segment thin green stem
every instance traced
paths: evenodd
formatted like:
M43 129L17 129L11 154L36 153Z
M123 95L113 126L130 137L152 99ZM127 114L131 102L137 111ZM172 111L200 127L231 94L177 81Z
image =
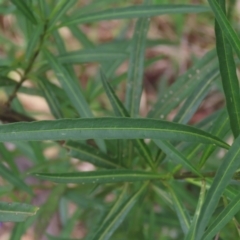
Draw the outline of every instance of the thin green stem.
M31 71L36 59L37 58L39 54L45 39L47 31L48 25L48 21L46 21L44 25L44 29L42 35L41 33L39 44L37 48L32 56L29 61L28 65L25 70L23 75L22 75L20 80L9 97L6 103L5 104L6 107L9 107L14 98L15 98L18 91L22 85L27 79L27 77L30 71Z

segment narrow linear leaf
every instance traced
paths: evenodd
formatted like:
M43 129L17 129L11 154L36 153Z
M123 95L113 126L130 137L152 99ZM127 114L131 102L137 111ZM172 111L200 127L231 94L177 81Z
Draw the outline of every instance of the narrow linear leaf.
M32 35L30 39L29 40L26 51L26 60L29 61L29 60L32 56L35 49L39 41L39 38L42 32L43 32L44 26L42 24L38 24L38 25Z
M145 18L142 18L137 21L134 34L131 45L130 59L127 82L126 97L126 107L131 117L139 117L139 109L142 92L143 76L144 68L145 50L146 38L149 26L149 19Z
M63 64L76 64L80 63L97 62L103 62L101 61L120 59L125 60L128 56L129 55L125 52L121 52L114 50L110 50L102 49L99 47L95 47L97 48L90 49L86 49L75 51L65 53L67 54L62 54L57 57L59 61Z
M62 173L35 173L34 175L39 178L42 179L58 183L79 183L83 184L87 183L94 184L110 183L121 182L125 182L144 181L157 179L160 180L165 179L165 176L148 172L141 171L125 170L106 170L102 171L94 171L84 172Z
M59 200L63 194L65 190L65 186L56 186L51 192L48 198L44 204L41 207L37 216L34 232L36 238L40 238L44 233L49 224L50 219L51 219L55 212L58 206Z
M152 187L154 191L160 198L164 200L171 209L173 209L173 201L169 192L163 190L163 189L156 185L152 185L154 186Z
M0 221L3 222L21 222L26 220L27 218L32 216L35 215L38 210L38 208L31 205L19 203L10 203L0 202Z
M47 102L50 108L51 112L56 119L63 118L63 115L60 104L56 95L55 88L53 88L51 84L48 81L48 80L42 77L41 76L38 80L38 83L40 87L41 88Z
M13 190L13 186L11 185L5 185L3 188L1 185L0 190L0 196L4 195L8 193Z
M73 36L75 36L80 42L83 46L83 47L88 48L93 48L94 46L94 44L90 41L86 35L86 34L83 33L81 29L74 25L70 25L72 26L69 26L69 30L72 32Z
M165 152L167 156L168 156L175 162L184 166L192 172L193 172L199 176L201 177L202 176L200 172L195 168L183 154L179 151L170 143L166 141L156 140L154 140L154 141L159 148L164 152Z
M17 166L16 166L14 154L8 150L4 144L2 143L0 143L0 155L2 159L2 161L5 161L8 165L10 169L13 173L14 175L19 173L19 170Z
M222 112L214 122L213 129L212 127L211 134L212 134L220 138L221 139L223 139L229 130L230 130L229 117L226 110L222 111ZM203 151L201 159L199 163L199 168L203 167L208 158L209 158L216 148L216 147L212 145L208 145Z
M240 58L240 41L237 34L233 29L224 12L217 2L216 0L208 0L209 4L210 5L219 25L219 26L224 34L228 40L230 44L235 51L238 56L239 60Z
M173 121L176 122L185 124L189 122L189 121L197 110L200 105L205 97L206 97L209 91L209 89L212 83L216 78L212 77L214 78L209 78L208 81L203 81L198 85L196 89L186 100L183 105L175 116Z
M114 92L111 86L108 82L103 72L101 70L101 80L104 87L106 93L110 101L116 115L116 116L123 117L130 117L129 113L128 112L125 108L121 101L118 98ZM151 168L154 169L154 165L150 151L144 141L137 139L134 143L136 148L140 154L148 163Z
M203 236L203 239L206 240L211 240L219 231L223 229L226 224L230 221L231 221L234 216L234 215L238 213L240 209L240 194L238 194L227 206L217 217L211 224L207 229Z
M32 11L28 6L25 1L13 0L11 0L12 2L24 16L34 24L37 24L37 21L35 17L32 12Z
M215 23L216 43L219 62L219 66L221 75L223 88L225 95L227 109L229 116L230 123L233 134L235 138L239 135L240 129L240 100L239 85L238 78L236 72L236 67L231 46L228 41L226 36L223 34L225 34L219 25L217 21ZM218 0L220 8L226 15L225 11L225 0ZM240 45L240 40L239 43Z
M171 187L169 187L169 190L171 194L174 208L176 212L182 229L185 235L186 235L189 229L190 225L190 220L188 215L187 215L185 207L182 204L182 203L176 194L173 188Z
M204 181L202 181L201 191L200 191L198 203L196 208L194 216L192 221L188 232L186 236L185 240L193 240L195 239L195 235L197 226L197 221L199 217L204 200L205 196L206 188L206 182Z
M4 76L0 75L0 87L3 87L14 86L18 83L17 82L6 76Z
M218 138L204 131L190 126L159 120L152 119L118 118L84 118L82 119L71 119L51 120L32 122L28 123L24 122L0 125L0 142L13 141L29 141L52 140L65 140L70 139L74 140L87 139L142 139L147 138L154 139L171 140L186 141L210 144L215 144L221 147L228 149L229 145Z
M81 210L80 208L76 210L68 220L67 218L67 221L60 234L59 237L64 238L66 238L70 236L73 229L76 224L77 221L82 213L82 208Z
M41 14L43 19L44 19L48 16L49 10L48 5L45 0L38 0L39 7L41 10Z
M2 177L14 186L26 192L31 195L33 194L32 189L22 180L18 177L11 171L1 163L0 164L0 176Z
M238 193L238 191L230 186L227 186L224 190L224 196L225 196L230 199L234 199L235 197ZM196 179L192 179L189 178L185 180L190 183L199 187L201 187L202 186L201 179L197 180ZM209 190L212 184L213 180L212 178L209 178L205 179L206 183L206 189Z
M79 240L75 238L74 239L72 238L66 237L68 238L64 237L57 237L47 234L47 236L48 240Z
M128 200L124 202L117 212L113 214L110 217L98 230L95 235L91 240L107 240L111 237L114 232L122 222L125 218L126 216L132 208L136 203L138 199L142 194L148 185L148 182L147 182L143 184L143 185L137 192L133 194L133 196L128 199Z
M45 54L56 75L67 95L78 112L80 116L85 117L93 116L89 108L87 103L82 94L80 88L71 78L67 71L58 61L50 52L46 51L45 50Z
M63 54L63 55L67 53L67 52L64 40L60 33L57 30L52 33L52 36L53 34L55 40L56 46L57 49L59 54ZM71 76L72 80L76 80L74 81L79 82L79 79L77 78L72 65L65 65L64 67L70 76Z
M34 217L31 217L24 221L20 222L14 224L14 228L11 231L11 235L9 239L10 240L22 240L22 237L27 230L28 229L31 227L34 222L36 218L36 215L32 216Z
M101 78L102 84L110 102L112 106L116 116L121 117L130 117L129 113L128 112L125 108L121 101L119 99L116 95L114 91L111 86L107 80L107 79L102 70L101 73Z
M76 1L74 0L60 0L55 7L49 17L49 25L50 27L55 25L58 20L74 5L76 4Z
M102 152L101 152L95 148L92 147L85 144L82 144L78 142L68 141L65 145L70 151L69 153L71 157L77 158L83 161L86 161L91 163L95 165L95 166L107 168L121 168L121 166L120 166L113 161L115 160L112 159L106 154Z
M75 17L68 19L70 20L61 24L67 26L72 25L86 23L97 21L116 19L127 19L131 18L150 17L166 14L170 14L195 13L207 12L210 10L208 7L200 5L169 5L165 4L163 5L157 4L159 5L153 5L147 6L143 5L137 6L137 5L125 8L111 9L98 12L94 12L94 14L88 14L90 13L80 15L80 16Z
M213 182L208 192L202 208L202 210L199 218L197 230L197 234L195 239L198 240L202 239L202 237L204 233L205 228L210 220L213 213L222 194L232 178L234 173L238 168L240 164L239 160L240 156L240 150L239 146L240 142L240 137L238 137L234 142L227 154L225 156L222 163L217 172L213 180Z
M162 94L161 93L157 101L157 102L149 113L148 116L152 118L159 118L164 119L168 115L170 111L176 107L190 94L195 91L200 83L207 82L211 78L216 78L219 72L218 64L217 63L216 54L215 50L213 50L208 52L205 56L198 61L196 63L191 69L181 76Z
M45 51L45 54L57 77L70 100L72 104L78 112L80 116L85 118L88 117L93 117L93 115L81 91L79 86L77 84L71 77L68 72L49 51ZM106 151L106 147L104 141L102 140L97 140L97 143L100 148L104 151Z
M126 200L128 195L127 196L128 184L124 184L123 188L121 192L116 199L116 200L106 214L103 215L97 222L96 226L93 226L92 230L93 234L92 236L94 236L96 232L97 232L103 228L105 223L115 215L120 209ZM89 238L91 239L90 235Z
M106 216L104 216L104 218L101 222L101 224L98 229L101 229L108 220L113 217L116 212L119 211L125 199L126 199L128 187L128 184L125 184L121 193L118 197L117 199L111 208L108 212Z
M0 6L0 14L4 15L7 14L5 15L13 13L16 9L17 8L13 5L7 6L2 6L4 5Z

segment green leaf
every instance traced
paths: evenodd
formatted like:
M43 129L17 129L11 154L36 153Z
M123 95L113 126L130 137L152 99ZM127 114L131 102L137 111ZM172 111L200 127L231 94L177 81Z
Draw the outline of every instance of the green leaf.
M41 89L48 104L50 108L51 112L56 119L63 118L63 115L60 103L58 100L56 92L55 93L55 88L52 87L52 83L51 85L48 80L43 77L41 77L38 79L38 83Z
M0 186L0 196L4 195L8 193L13 190L13 186L11 185L5 184L5 186Z
M128 112L125 108L121 101L119 99L116 95L110 84L107 80L105 75L101 69L101 81L105 91L112 106L116 116L121 117L130 117L129 113Z
M44 233L49 224L50 219L51 219L55 212L58 207L59 200L63 194L65 190L65 186L56 186L51 192L48 198L44 204L41 207L37 216L34 232L36 238L40 238Z
M11 0L12 2L24 16L34 24L36 25L37 23L37 21L35 17L32 12L32 11L26 3L25 1L13 0Z
M62 54L57 57L59 61L63 64L75 64L93 62L103 62L101 61L120 59L125 60L128 56L129 55L125 52L120 52L116 50L111 50L101 49L101 47L97 47L90 49L86 49L75 51L65 53L67 54Z
M212 127L211 134L213 134L213 135L218 137L222 140L230 129L229 121L229 117L226 110L222 111L222 112L214 122L213 129ZM216 147L212 145L208 145L203 151L201 159L199 163L199 168L203 167L208 158L209 158L216 148Z
M196 89L186 100L183 105L175 116L173 121L176 122L186 124L192 117L197 110L200 105L205 97L206 97L209 91L209 89L212 83L216 78L212 77L208 78L208 79L209 80L200 82ZM216 76L218 74L214 75Z
M75 238L75 239L67 237L68 238L62 237L57 237L47 234L48 240L79 240Z
M166 5L149 5L151 6L139 5L141 6L135 5L130 7L106 10L98 12L94 12L94 14L88 14L90 13L80 15L80 16L70 18L69 21L63 23L61 24L65 26L72 25L86 23L97 21L116 19L127 19L145 17L151 17L166 14L173 14L192 13L196 13L207 12L210 10L208 7L199 5L170 5L164 4Z
M12 13L16 10L16 7L13 5L9 5L11 6L0 6L0 14L4 15L7 14L5 15Z
M70 76L66 69L65 69L51 53L45 50L45 54L57 77L66 93L69 98L81 117L92 117L93 115L90 110L88 105L80 89L80 86L77 85Z
M179 198L175 192L175 190L171 187L169 187L169 190L171 194L173 203L173 206L176 212L182 229L185 235L186 233L187 235L188 230L190 226L190 220L185 208Z
M226 37L231 46L235 51L238 56L239 60L240 58L240 41L237 34L233 29L224 12L219 5L216 0L208 0L209 4L211 7L219 26Z
M108 82L103 72L101 70L101 80L104 87L106 93L110 101L116 115L116 116L123 117L129 117L129 113L128 112L123 105L114 92L111 86ZM154 169L154 164L152 158L151 153L144 141L137 139L138 140L134 141L135 146L139 153L148 163L151 168Z
M48 5L45 0L38 0L39 7L41 11L42 19L45 19L48 15L49 12Z
M165 152L167 156L168 156L175 162L184 166L191 171L201 177L202 176L199 171L195 168L183 154L179 151L170 143L166 141L156 140L154 140L154 141L159 148L164 152Z
M164 202L166 202L169 207L173 209L173 203L170 193L163 190L163 189L156 185L153 185L152 187L154 191L160 198L164 200Z
M227 186L224 190L224 196L225 196L230 199L236 198L234 197L238 194L238 190L237 190L230 186ZM192 184L200 187L202 186L201 179L197 180L198 179L192 179L188 178L187 180L186 178L186 181ZM208 178L205 179L206 183L206 188L208 191L211 186L213 181L213 179L209 178Z
M203 236L203 239L206 240L211 240L218 232L222 230L227 223L231 221L234 216L235 215L239 212L240 208L240 194L239 194L235 196L235 197L227 206L217 217L211 224L207 229Z
M74 0L61 0L59 1L58 1L55 7L51 13L49 17L49 27L50 27L54 26L59 19L61 19L61 18L72 6L76 4L76 1Z
M26 204L18 203L10 203L0 202L0 221L3 222L21 222L26 220L27 218L32 216L35 215L38 210L38 208L34 206Z
M233 134L235 138L239 135L240 129L240 100L239 85L238 78L236 72L236 67L233 55L231 46L228 41L227 37L225 35L225 30L220 27L217 21L215 23L216 43L219 62L219 66L222 80L223 89L225 94L226 104L229 116L230 123ZM225 12L225 0L218 0L220 5L221 11ZM240 45L240 40L239 43Z
M13 153L9 151L3 143L0 143L0 153L2 160L6 162L8 165L11 171L13 171L13 173L14 175L19 173L19 170L15 162L15 157Z
M0 164L0 176L4 178L6 180L12 184L16 187L26 192L31 195L33 194L32 189L23 181L11 171L7 168L1 163Z
M4 76L0 75L0 87L3 87L14 86L18 83L17 82L6 76Z
M55 73L62 86L70 100L72 104L78 112L80 116L85 118L88 117L93 117L93 115L80 89L80 88L74 80L73 80L68 72L49 51L45 51L45 54ZM104 151L106 150L105 142L101 140L97 140L97 143L100 148Z
M30 39L29 39L26 51L26 59L28 62L34 53L34 51L39 41L40 35L43 33L44 27L42 24L38 24Z
M139 109L142 92L143 78L144 69L145 49L146 39L149 26L149 19L145 18L142 18L137 21L131 45L130 56L130 61L129 65L128 72L126 95L126 107L131 117L139 117Z
M212 184L211 187L208 192L202 208L202 210L199 218L197 230L197 234L195 239L198 240L202 239L202 237L204 233L205 228L210 220L213 213L222 194L232 178L232 177L234 173L238 168L240 164L239 160L240 156L240 147L239 149L240 141L240 137L238 137L234 142L227 154L225 156L222 163L217 172L215 176Z
M123 203L121 207L119 207L118 211L113 214L109 218L108 220L104 222L93 237L92 236L91 240L108 240L117 228L122 222L125 218L126 216L132 208L136 203L138 199L142 194L148 185L148 181L147 183L143 184L143 186L136 192L126 201Z
M65 145L70 151L69 153L71 157L77 158L83 161L86 161L91 163L95 165L95 166L107 168L121 168L121 166L120 166L114 162L114 160L106 154L102 152L97 149L92 147L85 144L82 144L78 142L68 141Z
M118 197L117 199L111 208L108 212L106 216L105 215L103 220L102 218L101 225L97 228L99 229L95 231L97 231L102 228L105 223L110 219L115 216L113 215L116 214L117 211L119 211L125 199L126 199L128 187L128 184L125 184L121 193Z
M104 170L100 171L79 172L65 173L35 173L34 175L39 178L42 179L58 183L79 183L83 184L87 183L94 184L111 183L122 182L132 182L136 181L157 180L161 180L165 179L165 176L149 172L129 170Z
M80 208L76 210L68 220L67 218L67 221L62 230L59 236L59 237L64 238L68 238L70 236L73 229L76 224L77 221L82 213L82 208L81 210Z
M83 46L85 48L93 48L94 46L94 45L82 31L80 28L74 25L70 25L72 26L69 26L69 29L72 33L74 37L76 37Z
M206 182L204 181L202 181L201 191L200 191L198 203L196 208L194 216L192 221L188 232L186 236L185 240L193 240L195 239L195 235L197 226L197 222L201 211L202 206L204 201L206 189ZM205 237L204 239L206 240Z
M188 141L193 142L211 144L215 144L221 147L228 149L229 145L218 138L208 133L193 127L170 122L152 119L116 118L84 118L82 119L64 119L51 121L48 120L28 123L24 122L0 125L0 142L13 141L25 141L56 140L65 140L70 139L74 140L87 139L142 139L146 138L168 140Z
M219 70L217 62L215 50L210 51L198 61L196 63L192 68L177 79L168 89L164 91L164 93L160 95L156 103L153 107L151 111L149 112L148 116L152 118L159 118L163 119L175 108L190 94L195 91L196 91L199 84L205 82L209 81L210 78L216 78L216 74L218 74Z
M22 238L24 234L27 230L28 229L29 229L34 222L36 218L36 215L33 215L35 216L29 218L26 220L22 222L19 222L14 224L14 228L11 231L11 236L9 240L22 240Z
M56 46L57 49L59 54L63 54L63 55L67 53L66 46L65 42L63 38L59 33L59 31L55 31L51 34L53 34L55 40ZM64 66L67 71L71 77L73 81L79 82L79 80L74 71L73 66L68 64Z

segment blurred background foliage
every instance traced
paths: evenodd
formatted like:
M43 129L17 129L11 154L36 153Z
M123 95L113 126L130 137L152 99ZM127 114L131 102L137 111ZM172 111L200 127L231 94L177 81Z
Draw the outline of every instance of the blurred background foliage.
M163 240L174 239L184 239L184 217L189 218L188 213L193 217L198 201L201 181L183 180L169 182L154 182L142 190L144 183L112 183L104 185L94 183L83 185L71 184L59 185L46 181L42 181L28 174L36 172L57 172L86 171L123 166L129 168L148 169L147 165L133 147L129 149L130 141L107 140L107 153L99 152L98 147L102 144L89 140L76 143L47 141L39 142L14 142L0 143L0 186L1 202L19 202L31 204L40 208L37 214L20 223L3 222L0 226L0 238L13 240L22 239L98 239L93 236L107 220L119 226L110 239L159 239ZM103 87L101 80L100 68L123 104L126 100L127 80L130 66L129 55L131 51L130 42L134 34L137 19L124 19L97 21L60 27L50 31L44 31L48 17L55 14L51 22L53 28L71 19L86 14L93 16L99 11L107 9L141 5L143 1L95 0L62 1L54 0L26 0L25 2L40 24L35 25L26 17L16 1L0 0L0 100L2 107L0 118L3 123L38 120L50 120L64 118L76 118L80 115L61 85L44 51L52 52L54 56L59 55L74 83L78 85L93 115L97 117L116 115ZM223 109L225 102L217 66L216 54L211 54L211 50L215 47L214 14L211 11L197 14L169 14L151 17L147 34L143 76L143 86L139 111L141 117L157 118L196 126L209 132L215 119L222 114L221 123L226 119ZM217 160L223 157L226 151L213 148L209 150L213 154L207 163L202 143L197 145L175 141L174 145L195 165L204 165L204 170L215 170L219 164ZM156 164L158 172L176 174L185 168L173 161L152 142L146 141ZM230 0L227 6L233 28L239 31L240 1ZM222 232L221 239L238 239L239 215L227 225L227 231ZM207 6L207 1L189 0L152 0L152 4L199 4ZM225 123L221 138L231 141L228 122ZM215 214L221 211L229 200L222 198ZM67 53L72 51L81 51L76 60ZM27 78L19 88L15 97L16 85L23 77ZM6 108L5 103L12 97L11 108ZM187 110L186 102L194 104L191 109ZM140 196L136 202L133 193ZM106 220L108 213L114 214ZM178 211L186 209L186 214ZM180 206L177 211L173 206ZM130 212L125 219L124 214ZM173 97L167 100L172 93Z

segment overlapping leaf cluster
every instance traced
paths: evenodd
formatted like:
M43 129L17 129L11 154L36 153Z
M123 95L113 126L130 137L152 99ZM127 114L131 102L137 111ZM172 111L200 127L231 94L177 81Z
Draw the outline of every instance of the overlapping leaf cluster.
M87 234L86 239L172 239L172 233L176 234L176 239L196 240L211 239L215 236L232 239L238 239L239 213L240 207L237 181L240 177L237 171L240 164L240 97L235 54L240 58L240 40L229 19L231 13L226 11L225 0L209 0L209 6L197 5L160 4L147 1L140 5L112 8L110 0L94 1L83 7L76 0L55 0L1 1L0 14L12 16L26 43L22 48L23 56L15 57L19 46L0 37L0 41L5 44L10 53L0 59L0 87L7 96L7 101L0 106L0 148L1 162L0 174L4 183L0 188L0 194L12 202L0 201L0 221L22 222L15 225L11 235L12 240L20 239L28 228L34 228L35 238L39 239L44 235L50 239L70 239L72 231L79 221L84 223ZM141 117L139 112L142 93L145 67L160 59L156 57L151 61L145 59L145 49L162 43L148 39L148 32L152 17L165 14L215 14L216 49L210 50L172 84L159 91L158 98L145 118ZM120 35L109 43L96 45L81 31L80 25L118 18L127 22ZM189 122L211 90L217 87L224 94L226 106L211 114L193 127ZM39 96L45 98L54 120L36 121L34 114L29 114L19 100L17 93ZM80 86L76 66L98 62L100 71L89 81L87 92ZM62 27L66 28L83 47L75 51L68 51L60 31ZM52 217L58 211L62 227L59 236L48 235L47 228ZM42 187L51 190L45 202L37 208L33 201ZM31 167L24 171L15 163L20 153L31 160ZM121 37L132 19L136 19L133 37L127 40ZM95 113L92 106L102 98L108 98L112 111L101 106ZM95 170L86 172L78 169L71 159L79 159L77 166L81 167L84 162L90 162ZM53 160L45 156L44 151L52 147L58 150L57 157ZM115 73L120 65L128 60L128 71L119 76ZM124 101L118 97L117 90L122 83L126 88ZM75 204L77 209L71 216L68 210L71 203ZM167 120L168 115L175 109L177 113L172 121ZM12 80L12 71L19 75L19 81ZM9 143L14 143L15 151L9 151ZM230 146L226 141L231 137L235 138ZM27 80L31 82L31 87L23 84ZM224 158L219 156L224 150ZM107 201L109 197L114 200Z

